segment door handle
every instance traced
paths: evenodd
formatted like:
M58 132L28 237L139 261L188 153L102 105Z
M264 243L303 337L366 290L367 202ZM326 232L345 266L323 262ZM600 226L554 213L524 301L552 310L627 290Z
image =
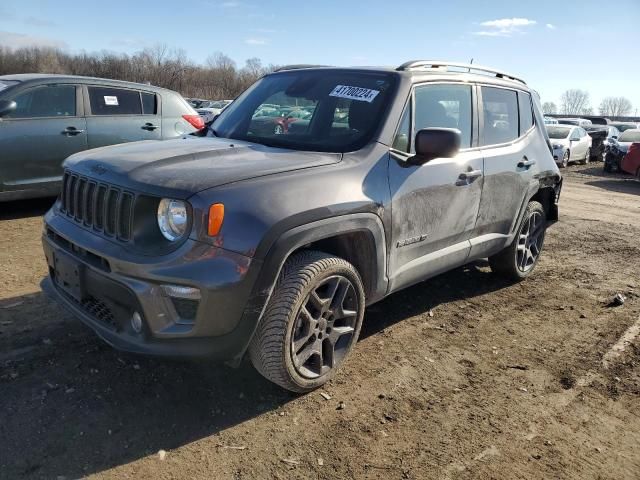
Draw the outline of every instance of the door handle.
M145 123L141 128L145 130L152 131L157 129L160 127L157 125L155 125L151 123Z
M518 168L528 168L536 164L536 161L534 160L528 160L525 156L517 165Z
M85 132L85 130L79 129L75 129L77 128L70 126L72 127L68 127L64 130L61 133L67 136L74 136Z
M456 182L456 186L461 186L468 185L473 182L474 179L479 177L483 175L483 173L481 169L474 170L470 169L469 171L461 173L458 178Z

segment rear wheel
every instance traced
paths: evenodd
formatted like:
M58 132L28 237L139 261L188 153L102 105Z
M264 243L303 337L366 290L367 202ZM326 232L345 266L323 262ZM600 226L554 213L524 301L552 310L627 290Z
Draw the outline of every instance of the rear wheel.
M591 155L591 150L589 147L586 152L584 161L582 162L586 165L587 164L589 164Z
M563 168L567 168L569 161L569 152L570 151L566 150L563 156L561 166Z
M266 378L286 389L296 392L307 392L319 387L331 378L350 352L360 333L365 305L365 296L362 282L355 268L348 261L317 251L304 251L292 256L285 264L263 317L249 347L249 354L254 367Z
M489 258L490 266L494 272L514 280L521 280L529 276L538 262L543 245L546 231L546 213L542 205L538 201L533 201L528 204L513 242L499 253Z

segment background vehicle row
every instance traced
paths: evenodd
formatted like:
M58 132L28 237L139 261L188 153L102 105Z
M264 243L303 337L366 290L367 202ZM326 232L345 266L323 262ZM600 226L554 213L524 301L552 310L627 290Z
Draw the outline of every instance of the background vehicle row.
M65 158L80 151L124 142L167 139L194 132L204 127L204 123L192 107L176 92L147 85L84 77L25 74L0 77L0 129L0 200L57 195L62 177L62 163Z

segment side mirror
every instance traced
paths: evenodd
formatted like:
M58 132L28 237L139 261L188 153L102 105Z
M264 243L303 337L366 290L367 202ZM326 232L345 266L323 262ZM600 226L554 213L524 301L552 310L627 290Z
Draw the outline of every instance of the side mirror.
M461 133L458 129L444 128L428 128L417 131L415 139L415 156L410 159L411 163L421 165L435 158L450 158L456 155L460 148L461 142Z
M0 117L1 117L5 116L13 112L17 107L17 105L15 101L9 100L0 100Z

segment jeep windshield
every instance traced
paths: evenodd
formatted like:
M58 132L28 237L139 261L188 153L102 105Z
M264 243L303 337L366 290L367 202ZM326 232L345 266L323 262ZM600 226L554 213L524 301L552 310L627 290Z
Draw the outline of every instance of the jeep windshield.
M395 84L395 75L375 72L368 73L331 70L318 70L304 71L299 70L269 75L261 79L229 106L212 125L211 133L220 137L258 143L271 146L300 150L342 152L357 150L370 141L382 121Z

